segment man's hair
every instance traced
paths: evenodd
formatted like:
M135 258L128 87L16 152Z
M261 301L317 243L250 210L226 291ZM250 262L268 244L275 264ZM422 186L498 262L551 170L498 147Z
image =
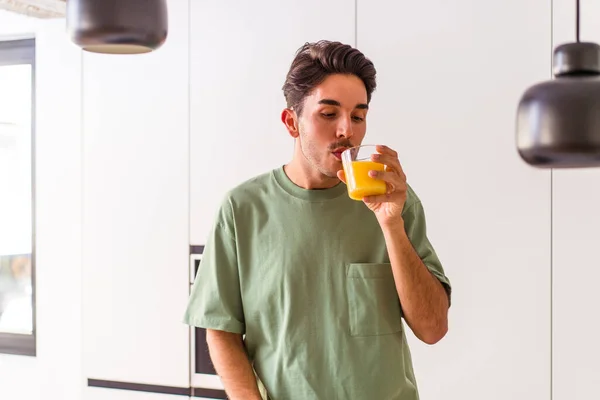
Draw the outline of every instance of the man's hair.
M347 44L324 40L304 44L297 52L286 77L283 89L288 108L293 108L300 116L305 99L313 89L325 80L330 74L351 74L360 78L366 87L368 104L376 87L376 70L373 64L363 53Z

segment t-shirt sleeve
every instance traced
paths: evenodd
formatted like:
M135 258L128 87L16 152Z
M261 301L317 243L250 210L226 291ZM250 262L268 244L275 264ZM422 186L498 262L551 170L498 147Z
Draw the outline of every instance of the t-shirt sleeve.
M245 327L239 280L235 233L231 208L229 202L225 201L219 211L213 227L207 239L196 277L193 284L184 317L184 322L192 326L241 334L245 334Z
M451 302L451 295L452 289L450 281L446 275L436 252L427 236L426 220L423 206L420 199L407 208L403 214L406 232L413 246L425 265L434 276L441 282L445 289L448 296L449 305Z

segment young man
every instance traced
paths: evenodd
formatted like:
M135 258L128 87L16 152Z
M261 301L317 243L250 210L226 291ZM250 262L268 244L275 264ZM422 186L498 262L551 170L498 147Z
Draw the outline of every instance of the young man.
M292 64L283 87L287 105L280 118L296 145L292 159L288 164L245 182L230 191L223 202L207 243L185 316L186 323L207 329L207 340L211 358L229 396L233 400L261 400L257 376L269 399L318 400L418 400L418 391L402 321L402 317L418 338L429 344L437 343L447 332L447 315L450 304L450 283L426 234L425 217L421 202L406 180L395 151L385 146L379 146L376 160L387 165L386 171L371 175L387 182L388 194L357 201L348 198L340 156L342 149L361 144L366 132L366 118L371 97L376 85L374 66L359 50L337 42L322 41L301 46Z

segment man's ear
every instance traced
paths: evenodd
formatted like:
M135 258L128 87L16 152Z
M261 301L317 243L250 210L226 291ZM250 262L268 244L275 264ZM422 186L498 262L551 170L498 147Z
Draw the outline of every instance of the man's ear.
M289 133L293 138L297 138L299 135L298 123L298 119L295 111L289 108L285 108L282 112L281 119Z

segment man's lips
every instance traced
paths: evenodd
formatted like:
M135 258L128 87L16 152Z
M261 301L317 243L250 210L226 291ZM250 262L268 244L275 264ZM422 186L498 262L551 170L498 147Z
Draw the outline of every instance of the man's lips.
M338 148L332 151L332 154L339 160L341 160L341 155L343 151L347 149L348 148L342 147L344 148Z

